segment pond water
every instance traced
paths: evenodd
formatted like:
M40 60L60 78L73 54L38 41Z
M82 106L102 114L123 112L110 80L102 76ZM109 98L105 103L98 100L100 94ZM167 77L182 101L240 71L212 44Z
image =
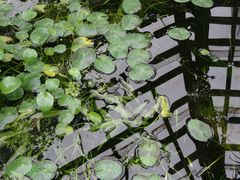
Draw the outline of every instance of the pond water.
M139 146L144 139L153 139L161 144L164 148L157 163L151 167L147 167L139 163L133 163L126 168L120 179L125 180L130 180L138 174L158 174L162 179L173 180L187 179L198 180L240 179L240 67L240 20L239 16L240 10L234 6L225 7L221 4L211 9L203 10L196 9L192 14L182 12L172 15L170 14L161 19L156 18L152 22L146 21L143 27L139 28L139 32L150 32L153 38L150 49L152 56L150 64L156 69L156 75L148 81L135 83L126 76L128 66L123 58L116 60L117 69L112 75L104 75L94 71L89 72L85 78L95 82L112 83L112 87L108 88L109 93L120 96L126 96L130 93L124 83L134 89L133 94L134 98L124 104L125 110L131 113L142 104L147 103L143 110L150 110L155 104L156 94L165 95L168 99L171 111L171 116L167 118L156 116L149 118L142 126L130 127L122 122L118 123L115 129L107 132L100 130L92 132L88 123L61 140L57 139L44 153L44 157L57 163L62 173L59 174L58 179L69 180L96 179L94 175L89 175L89 171L97 160L105 158L114 159L120 162L134 161ZM191 118L199 118L214 128L214 137L207 142L201 142L193 138L188 131L187 124ZM166 35L167 27L177 26L186 25L192 34L188 41L178 42ZM208 48L212 54L211 58L199 55L199 49ZM103 108L109 105L104 99L96 101L98 108ZM121 118L121 114L113 110L109 114L115 120ZM101 46L99 51L104 50L107 46ZM61 175L66 173L70 175Z

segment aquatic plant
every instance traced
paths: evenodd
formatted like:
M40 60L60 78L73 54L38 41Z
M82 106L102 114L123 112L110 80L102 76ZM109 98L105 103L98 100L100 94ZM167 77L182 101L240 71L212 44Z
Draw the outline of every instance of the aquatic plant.
M179 3L185 3L191 1L194 5L204 8L208 8L212 7L214 3L213 0L173 0Z

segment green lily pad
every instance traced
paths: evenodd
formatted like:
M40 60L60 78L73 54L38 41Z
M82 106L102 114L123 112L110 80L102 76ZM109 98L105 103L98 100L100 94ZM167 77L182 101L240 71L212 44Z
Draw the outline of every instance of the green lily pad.
M49 32L47 28L36 28L38 29L34 29L31 34L30 36L30 40L31 40L33 44L38 45L43 45L47 40L49 36Z
M100 114L95 112L89 112L87 115L88 120L89 120L95 124L100 124L102 122L102 118Z
M74 118L74 114L68 110L64 110L60 112L58 119L59 123L63 124L67 124L66 125L71 123Z
M4 57L4 50L2 49L0 49L0 59L1 61Z
M197 119L192 119L187 123L187 127L190 134L193 138L200 141L207 142L208 140L208 139L212 138L214 134L213 135L213 131L211 127L207 124Z
M54 52L54 48L50 47L44 49L44 53L48 56L53 56L55 51Z
M108 47L108 50L113 57L118 58L123 58L127 57L128 53L128 46L124 41L120 40L116 43L110 43Z
M60 81L56 78L50 78L52 79L47 79L45 82L46 87L48 91L52 91L56 90L59 86L60 85Z
M141 8L141 2L138 0L134 0L128 1L130 0L124 0L122 4L123 9L125 13L130 14L132 14L138 12Z
M44 63L41 61L35 61L37 62L29 63L25 62L24 65L25 65L25 69L30 72L36 73L41 72L44 68Z
M62 37L62 36L65 37L70 35L73 34L74 27L68 22L66 21L61 21L59 22L54 25L56 30L57 34Z
M80 48L82 49L78 49L73 55L71 59L72 65L75 68L79 68L77 69L82 70L88 67L94 62L96 58L96 54L94 49L90 48Z
M19 40L23 40L27 39L29 35L28 34L26 31L18 31L20 32L16 32L16 36Z
M53 106L54 100L53 95L48 92L42 92L38 94L36 98L36 101L39 109L43 112L47 112L51 110Z
M25 175L30 171L32 167L32 163L31 158L22 156L21 156L16 159L12 161L6 166L5 173L7 175L11 178L16 179L14 178L18 179L22 179L24 175Z
M65 92L64 91L62 88L57 88L56 90L52 92L52 94L54 98L54 99L58 99L62 96L63 96Z
M92 37L96 35L97 35L97 29L95 25L93 24L81 24L76 28L76 32L79 36L88 37Z
M10 93L5 95L6 96L8 100L14 101L22 98L24 94L24 92L22 88L20 87L14 91Z
M189 39L191 35L189 31L183 27L176 27L178 28L173 28L169 30L168 30L167 34L173 39L182 41L183 40Z
M211 0L191 0L192 3L197 6L204 8L211 8L213 6L214 2Z
M34 99L26 99L28 100L23 100L21 103L21 104L18 109L19 113L31 113L35 111L37 107L36 100Z
M116 24L111 24L109 25L108 26L108 31L104 34L106 39L107 39L108 42L113 43L118 43L118 41L120 41L124 36L125 38L126 32L127 31L123 30L123 29L120 25Z
M139 174L134 176L133 176L132 180L161 180L162 178L157 174L150 174L152 175L148 174L144 175L146 174L142 175L144 174Z
M54 52L59 53L60 53L60 54L65 52L66 50L66 45L62 44L60 44L54 47Z
M124 170L124 168L122 164L120 162L108 159L103 159L105 160L100 160L95 163L94 169L97 177L101 180L111 180L120 179L123 174Z
M18 117L18 113L16 108L14 107L3 107L5 108L1 108L0 113L0 130L3 130L5 126L6 125L12 122Z
M125 38L125 41L128 46L136 49L141 49L149 46L150 44L150 39L147 35L138 33L128 33Z
M140 17L136 15L125 15L122 17L121 24L123 29L126 30L131 30L135 29L140 25L142 21Z
M12 11L13 9L13 8L12 4L8 3L2 3L0 7L0 12L3 13L8 13Z
M36 51L36 50L29 48L28 48L24 50L22 55L25 62L26 61L28 63L33 63L37 60L38 56L37 52Z
M28 175L30 176L32 180L49 180L53 179L56 173L57 169L57 168L56 164L51 161L47 160L43 160L39 162L38 162L33 165L31 170Z
M1 27L5 27L11 24L11 22L10 18L9 18L5 16L1 16L0 14L0 27L3 26Z
M148 166L146 167L151 167L155 165L157 165L156 164L160 158L160 156L162 152L160 146L157 142L151 141L145 141L147 142L143 142L138 148L138 155L143 165Z
M176 2L181 3L185 3L191 1L189 0L173 0Z
M102 12L95 12L91 13L87 18L87 21L92 22L90 23L95 23L100 22L100 23L104 21L107 21L108 19L108 18L107 14L106 14Z
M65 106L65 107L70 105L72 103L73 99L70 95L65 95L65 94L59 98L58 101L58 105L61 106Z
M155 72L152 66L149 65L144 63L139 63L141 64L138 64L132 67L132 68L129 72L129 76L131 80L136 81L142 81L147 80L154 76Z
M107 74L111 74L116 68L116 66L111 57L110 57L106 55L102 54L103 55L99 55L95 61L94 63L94 67L101 72Z
M54 20L49 18L44 18L40 20L39 20L34 23L34 27L37 28L49 28L53 27L54 23Z
M80 10L82 6L81 6L80 2L76 1L71 2L68 6L68 9L72 12L74 12Z
M6 76L8 77L4 77L0 83L0 89L3 95L4 94L8 94L14 91L20 87L22 83L21 82L19 79L13 76Z
M133 49L133 51L132 49L128 55L127 60L128 65L132 67L138 64L143 63L147 63L151 57L151 53L148 51L144 49Z
M71 68L68 72L72 77L74 79L79 80L83 77L82 76L80 72L79 69L75 68Z
M34 11L30 9L29 9L27 10L26 10L22 13L22 17L25 21L29 21L36 17L37 16L37 12Z
M60 136L67 135L71 134L73 132L73 128L70 126L62 123L58 123L60 124L57 124L55 131L56 135Z
M73 51L75 51L81 48L87 47L91 47L93 46L93 42L87 38L85 37L79 37L75 39L74 40L72 44L71 49Z

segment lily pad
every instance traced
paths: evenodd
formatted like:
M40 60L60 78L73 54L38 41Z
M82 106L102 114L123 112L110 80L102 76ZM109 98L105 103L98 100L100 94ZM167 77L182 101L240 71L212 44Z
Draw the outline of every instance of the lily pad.
M208 139L212 138L214 134L213 135L213 131L211 127L207 124L197 119L192 119L187 123L187 127L190 134L194 139L204 142L207 142L208 140Z
M189 0L173 0L176 2L181 3L185 3L191 1Z
M107 14L106 14L102 12L95 12L91 13L87 18L87 21L92 22L90 23L95 23L100 22L100 23L104 21L107 21L108 19L108 18Z
M74 40L72 44L71 49L71 50L75 52L77 50L81 48L88 47L89 47L93 46L93 42L89 39L85 37L79 37L75 39Z
M72 77L74 79L79 80L83 77L82 76L80 72L79 69L75 68L71 68L68 72Z
M74 118L74 114L72 113L68 110L64 110L60 112L58 119L59 123L66 124L70 124L71 122Z
M55 131L56 135L60 136L67 135L71 134L73 132L73 128L70 126L62 123L58 123L60 124L57 124Z
M25 21L29 21L36 17L37 16L37 12L34 11L30 9L29 9L27 10L26 10L22 13L22 17Z
M26 31L18 31L20 32L16 32L16 36L19 40L23 40L27 39L29 35L28 34Z
M93 24L81 24L76 28L76 32L79 36L88 37L92 37L96 35L97 35L97 29L95 25Z
M136 13L137 12L141 9L141 2L138 0L124 0L122 4L123 9L125 13L130 14Z
M115 71L116 66L111 57L110 57L106 55L102 54L103 55L98 56L94 63L94 67L101 72L106 74L110 74Z
M211 0L191 0L192 3L197 6L204 8L211 8L213 6L214 2Z
M33 63L37 60L38 56L37 52L36 51L36 50L29 48L28 48L23 51L23 55L22 55L24 60L28 63Z
M57 168L56 164L51 161L47 160L42 160L42 161L35 163L32 167L31 171L29 172L29 176L30 176L32 180L49 180L53 179L57 170Z
M182 41L183 40L189 39L191 35L189 31L183 27L175 27L177 28L173 28L169 30L168 30L167 34L173 39Z
M10 18L9 18L5 16L1 16L0 14L0 27L3 26L1 27L5 27L11 24L11 22Z
M88 120L89 120L95 124L100 124L102 122L102 118L101 115L95 112L89 112L87 115Z
M14 91L20 87L22 83L21 82L19 79L13 76L6 76L8 77L4 77L2 81L0 83L0 89L3 95L4 94L8 94Z
M52 79L47 79L45 82L46 87L48 91L52 91L56 90L59 86L60 85L60 81L56 78L50 78Z
M1 108L0 113L0 130L3 130L5 126L6 125L12 122L18 117L18 113L16 108L14 107L3 107L5 108Z
M49 18L44 18L40 20L39 20L34 23L34 27L37 28L49 28L53 27L54 23L54 20Z
M13 8L12 4L8 3L2 3L0 7L0 12L3 13L8 13L12 11L13 9Z
M94 169L97 177L101 180L111 180L120 179L123 174L124 170L124 168L122 164L120 162L108 159L103 159L105 160L100 160L95 163Z
M108 31L104 34L106 39L107 39L107 41L111 43L115 43L115 44L119 42L117 41L121 41L124 36L125 38L126 32L127 31L123 30L123 29L120 25L116 24L110 24L108 27Z
M126 30L132 30L136 28L140 25L142 21L140 17L136 15L125 15L122 17L121 24L123 29Z
M20 87L19 88L12 92L8 94L6 94L7 99L13 101L20 99L23 97L24 93L23 89Z
M54 47L54 52L59 53L60 53L60 54L65 52L66 50L66 45L62 44L60 44Z
M82 49L78 49L73 55L71 59L72 65L75 68L79 68L77 69L82 70L88 67L94 62L96 58L96 54L94 49L90 48L80 48Z
M125 39L126 44L130 47L137 49L141 49L149 46L150 42L150 38L147 35L138 33L128 33L124 39Z
M9 163L6 167L5 171L6 175L7 175L11 178L16 179L14 178L18 179L22 179L24 175L25 175L30 171L32 167L32 163L31 158L22 156L14 160Z
M108 47L108 50L113 57L118 58L123 58L127 57L128 51L128 46L124 41L120 40L118 42L114 43L110 43Z
M42 112L47 112L51 110L53 106L54 100L53 95L48 92L41 92L41 93L37 95L36 100L38 107Z
M147 63L151 57L151 53L148 51L144 49L133 49L133 51L132 49L128 55L127 60L128 65L132 67L138 64L143 63Z
M34 29L31 34L30 36L30 40L31 40L33 44L38 45L42 45L47 41L49 34L48 29L46 28L36 28L38 29Z
M129 76L131 80L136 81L142 81L147 80L154 76L155 72L152 66L149 65L144 63L139 63L141 64L138 64L132 67L132 68L129 72Z
M61 36L65 37L71 35L73 32L74 28L69 22L65 21L61 21L59 22L54 25L57 33L60 37Z

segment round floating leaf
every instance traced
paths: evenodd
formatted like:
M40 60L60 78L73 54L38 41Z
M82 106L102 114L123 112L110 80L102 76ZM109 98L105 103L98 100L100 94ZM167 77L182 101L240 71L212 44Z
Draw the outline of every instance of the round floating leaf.
M41 72L44 68L44 63L41 61L36 61L32 63L30 63L24 62L25 68L27 71L35 73Z
M48 92L41 92L41 93L37 95L36 100L38 107L42 112L46 112L50 111L53 106L54 100L53 96Z
M192 119L187 123L187 127L190 134L193 138L200 141L207 142L209 138L213 137L213 131L211 127L207 124L197 119Z
M151 53L148 51L144 49L133 49L133 51L132 49L128 55L127 60L128 65L132 67L136 65L141 63L145 63L148 62L151 57Z
M122 27L120 25L116 24L111 24L109 25L108 26L108 30L105 34L105 38L109 41L107 42L114 43L118 43L119 40L120 42L122 38L125 37L126 33L126 31L122 29Z
M142 21L140 17L136 15L124 15L122 18L121 24L123 29L126 30L132 30L136 28L140 25Z
M119 41L116 43L110 43L108 47L108 50L113 57L118 58L123 58L127 57L128 52L128 48L127 44L123 41L119 40L121 41Z
M80 2L74 1L70 3L68 7L68 9L72 12L73 12L77 11L81 9L81 5Z
M22 88L20 86L19 88L12 92L8 94L6 94L7 99L10 100L14 101L22 98L24 94L24 92Z
M151 66L147 64L141 63L142 64L138 64L134 66L133 66L129 73L129 77L134 81L143 81L149 79L154 76L155 72L152 66Z
M5 16L1 16L0 14L0 28L1 26L5 27L11 24L11 22L10 18L9 18Z
M4 50L2 49L0 49L0 59L1 61L4 57Z
M22 17L25 21L29 21L36 17L37 15L37 13L35 11L28 9L26 10L22 13Z
M13 9L13 8L12 4L8 3L1 3L0 10L1 13L8 13L12 11Z
M130 33L126 35L125 40L126 44L130 47L137 49L141 49L149 46L150 42L150 38L147 35L138 33Z
M54 54L54 48L50 47L44 49L44 53L48 56L53 56Z
M71 35L73 32L74 28L69 22L65 21L61 21L57 23L56 22L55 27L56 31L59 36L63 36L65 37Z
M18 109L19 113L30 113L34 112L37 107L37 105L35 99L26 99L28 100L23 100L21 103L20 107Z
M88 67L94 62L96 58L96 54L94 49L90 48L80 48L82 49L78 49L73 55L71 59L72 65L74 68L78 68L80 70L84 69Z
M6 76L8 77L4 77L0 83L0 87L2 94L8 94L14 91L20 87L22 83L21 82L19 79L13 76Z
M54 52L59 53L60 53L60 54L65 52L66 50L66 45L62 44L60 44L54 47Z
M93 42L89 39L85 37L79 37L75 39L74 40L72 44L71 49L73 51L79 50L78 49L86 47L90 47L93 46Z
M169 30L168 30L167 34L173 39L182 41L183 40L189 39L189 38L191 35L189 31L183 27L176 27L178 28L173 28Z
M47 79L45 82L46 87L48 91L52 91L56 90L59 86L60 85L60 81L56 78L50 78L52 79Z
M44 18L40 20L39 20L34 23L34 27L37 28L49 28L53 27L54 23L54 20L49 18Z
M116 66L111 57L108 56L103 54L99 56L98 56L94 63L94 67L98 70L102 72L102 73L109 74L113 72L115 70Z
M181 3L185 3L191 1L189 0L173 0L176 2Z
M12 122L18 117L18 113L16 108L14 107L4 107L6 108L1 108L0 113L0 130L3 130L6 124L8 124Z
M38 55L36 51L36 50L29 48L28 48L23 51L23 55L22 55L24 60L28 62L29 63L34 63L37 59Z
M191 0L192 3L197 6L204 8L209 8L213 6L214 2L211 0Z
M111 180L120 179L123 173L124 169L123 165L120 162L108 159L103 159L105 160L100 160L95 163L94 169L97 177L101 180Z
M47 64L45 64L43 68L43 72L49 77L55 77L56 75L57 73L58 75L59 69L58 67Z
M73 132L73 128L70 126L62 123L58 123L60 124L57 124L55 131L56 135L61 136L71 134Z
M108 19L108 18L107 14L106 14L102 12L95 12L91 13L87 18L87 21L92 22L90 23L95 23L100 22L100 23L104 21L107 21Z
M76 32L79 36L88 37L92 37L96 35L97 35L97 29L95 25L93 24L81 24L76 28Z
M18 31L20 32L16 32L16 36L19 40L23 40L27 39L29 35L28 34L26 31Z
M31 158L22 156L14 160L9 163L6 167L5 171L6 175L7 175L12 178L14 179L17 178L22 179L24 175L25 175L30 171L32 167L32 163Z
M36 45L42 45L47 41L49 34L48 29L46 28L36 28L38 29L34 29L31 34L30 36L30 40Z
M62 111L61 111L59 116L58 119L59 123L63 124L67 124L71 123L74 118L74 114L68 110L64 110Z
M92 122L95 124L100 124L102 122L102 118L101 115L95 112L90 112L87 114L87 118Z
M79 70L80 69L75 68L71 68L68 72L74 79L79 80L83 77L82 76Z
M138 147L138 155L143 165L148 166L146 167L151 167L155 165L158 161L160 159L161 151L160 146L157 142L151 141L147 141L143 143Z
M61 106L68 106L72 103L73 99L70 95L65 95L65 94L59 98L58 101L58 105Z
M97 29L98 34L105 34L108 30L109 32L109 27L111 26L108 21L103 21L101 22L96 22L95 25Z
M47 160L43 160L43 161L38 162L33 165L31 171L29 172L29 176L30 176L32 180L48 180L53 179L57 170L57 168L56 164L51 161Z
M141 8L141 2L138 0L124 0L122 4L123 9L125 13L132 14L138 12Z
M136 175L134 176L133 176L132 180L148 180L150 179L146 176L142 175Z

